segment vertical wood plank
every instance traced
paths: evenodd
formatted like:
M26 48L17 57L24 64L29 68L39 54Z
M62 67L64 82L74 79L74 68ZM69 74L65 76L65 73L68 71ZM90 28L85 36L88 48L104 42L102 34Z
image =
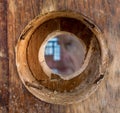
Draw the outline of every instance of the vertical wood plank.
M9 72L8 67L8 55L7 40L7 28L6 30L7 22L7 1L5 0L1 0L0 3L0 113L7 113L8 111L8 104L9 104L8 100L9 96L8 89L8 81L9 83L8 78L9 78L8 76Z
M9 60L9 75L10 73L9 82L9 90L10 94L9 99L9 113L27 113L25 112L32 113L86 113L119 113L120 109L120 83L119 85L120 77L120 69L119 71L120 63L120 59L119 61L120 55L119 51L120 49L120 15L119 16L120 10L120 6L119 8L120 1L118 0L91 0L93 1L87 0L28 0L30 1L24 0L8 0L8 11L7 26L8 34ZM54 105L43 102L37 99L28 92L22 84L20 79L18 75L15 63L15 46L17 42L19 36L22 30L28 23L32 19L39 14L44 13L51 11L59 11L61 10L69 10L81 13L85 15L95 22L100 28L101 29L108 45L110 53L110 66L106 74L106 78L105 79L102 83L97 91L86 100L81 103L66 106ZM4 78L0 78L1 81ZM3 40L1 37L0 39ZM3 47L7 48L6 46ZM7 59L7 57L4 58ZM2 71L4 71L3 68ZM4 72L7 73L7 71ZM8 65L7 63L6 66Z

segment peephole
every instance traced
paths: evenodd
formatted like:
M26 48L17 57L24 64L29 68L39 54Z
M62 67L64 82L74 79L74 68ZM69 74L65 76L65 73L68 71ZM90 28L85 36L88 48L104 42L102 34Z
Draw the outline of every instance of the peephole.
M33 95L42 100L50 103L57 104L62 104L62 105L75 103L76 102L80 102L87 98L91 94L95 91L103 79L108 65L108 51L107 47L106 42L100 30L91 20L84 16L78 13L66 11L60 12L50 12L46 14L38 16L29 23L25 28L21 34L16 47L16 63L19 76L25 86Z

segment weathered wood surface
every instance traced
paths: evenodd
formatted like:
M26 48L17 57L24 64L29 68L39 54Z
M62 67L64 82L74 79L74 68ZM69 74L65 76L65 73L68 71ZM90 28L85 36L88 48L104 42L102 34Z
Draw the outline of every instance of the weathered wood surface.
M120 62L119 57L120 59L120 52L119 54L120 48L120 0L0 0L0 113L57 113L119 113L120 111ZM66 106L54 105L43 102L39 100L33 96L26 90L21 81L18 75L15 63L15 47L19 36L23 29L28 23L32 19L39 14L44 13L51 11L56 11L60 10L70 10L84 14L96 23L102 31L108 45L110 53L110 66L106 74L105 79L100 86L97 91L86 100L81 103ZM8 76L9 73L9 78Z
M9 64L8 57L7 40L7 26L6 28L7 24L7 1L5 0L0 0L0 113L3 112L7 113L8 111L8 103L9 105L8 98L9 100L8 85L9 81L8 78L9 80L8 76L9 72L8 68Z

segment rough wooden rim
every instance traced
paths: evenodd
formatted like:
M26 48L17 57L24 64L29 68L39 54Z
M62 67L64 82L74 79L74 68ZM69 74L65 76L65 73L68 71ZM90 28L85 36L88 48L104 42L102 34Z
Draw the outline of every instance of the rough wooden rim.
M103 75L107 67L108 61L108 53L106 44L101 32L100 31L96 25L95 25L89 20L84 16L73 12L69 12L65 11L67 12L51 12L47 14L41 15L40 15L30 22L25 28L21 34L16 47L16 64L17 68L20 78L25 86L33 95L42 100L50 103L66 105L64 104L71 104L77 102L79 102L85 99L96 90L100 82L103 78L104 77ZM38 85L38 81L34 78L29 68L26 57L26 51L28 42L30 39L32 34L37 28L39 26L44 22L50 19L56 18L57 17L65 17L74 18L81 21L95 34L100 46L102 57L100 69L100 73L97 77L93 83L94 84L89 84L82 92L78 89L77 89L72 92L59 93L55 91L53 92L47 89L40 85Z

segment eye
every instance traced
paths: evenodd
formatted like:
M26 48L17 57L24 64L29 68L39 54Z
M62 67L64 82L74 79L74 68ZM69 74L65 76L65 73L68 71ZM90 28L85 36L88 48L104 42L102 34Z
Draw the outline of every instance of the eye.
M68 41L70 42L66 42L65 45L64 45L66 50L70 50L73 46L74 45L72 41Z

